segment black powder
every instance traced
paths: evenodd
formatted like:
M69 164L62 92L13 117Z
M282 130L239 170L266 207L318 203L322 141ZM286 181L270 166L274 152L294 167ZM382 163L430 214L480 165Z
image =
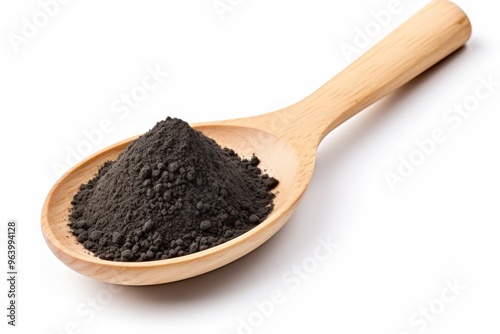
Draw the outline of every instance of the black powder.
M116 161L108 161L99 170L97 175L87 183L82 185L73 199L69 226L79 242L101 259L117 261L146 261L172 258L204 250L223 243L248 231L264 220L272 210L274 194L270 192L278 183L276 179L262 173L258 167L259 159L254 156L243 160L231 149L220 147L216 142L190 127L185 121L169 118L164 121L158 122L150 131L133 141L120 155Z

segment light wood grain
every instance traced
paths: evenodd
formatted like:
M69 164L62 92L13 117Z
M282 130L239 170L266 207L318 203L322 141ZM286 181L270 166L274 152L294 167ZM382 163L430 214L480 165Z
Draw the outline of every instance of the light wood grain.
M444 0L434 0L365 54L307 98L285 109L254 117L193 125L197 129L216 140L220 145L231 147L241 155L248 156L254 153L261 158L263 169L280 180L273 212L263 223L241 236L216 247L197 253L173 259L138 263L125 263L100 260L84 249L71 234L68 225L68 214L73 196L80 185L91 178L103 162L114 159L135 138L131 138L111 146L82 161L63 176L54 186L46 198L42 213L42 229L46 242L57 257L68 266L81 274L106 282L129 285L148 285L166 283L199 275L223 266L247 254L270 238L286 223L299 203L313 174L317 146L329 132L360 111L410 80L465 44L471 33L470 23L463 11L451 2Z

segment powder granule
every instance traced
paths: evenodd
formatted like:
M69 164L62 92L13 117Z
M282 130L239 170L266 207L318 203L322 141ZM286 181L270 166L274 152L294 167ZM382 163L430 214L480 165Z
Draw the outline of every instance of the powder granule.
M93 179L82 185L73 199L69 226L79 242L101 259L117 261L146 261L172 258L204 250L232 239L248 231L264 220L272 210L274 194L270 191L279 183L276 179L264 173L258 168L259 160L256 156L243 160L231 149L221 147L213 140L193 129L184 121L170 117L157 123L152 129L132 142L115 161L109 161L104 164Z

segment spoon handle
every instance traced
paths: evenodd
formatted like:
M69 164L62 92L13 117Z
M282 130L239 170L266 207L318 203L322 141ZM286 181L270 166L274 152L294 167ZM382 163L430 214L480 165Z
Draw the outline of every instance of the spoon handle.
M317 140L316 145L332 130L357 113L409 81L447 56L465 44L471 34L471 25L465 13L456 5L446 0L434 0L367 52L356 60L344 70L308 97L297 103L287 110L277 111L287 113L282 116L291 121L292 128L297 127L288 132L289 139L295 139L293 133L303 135L307 130L309 139Z

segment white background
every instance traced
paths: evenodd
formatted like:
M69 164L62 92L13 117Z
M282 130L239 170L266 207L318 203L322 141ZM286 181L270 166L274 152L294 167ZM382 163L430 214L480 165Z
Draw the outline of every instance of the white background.
M40 212L46 195L58 177L53 165L64 164L68 153L86 140L83 132L98 128L104 118L112 121L112 130L90 147L92 152L125 138L142 133L169 115L196 122L256 115L290 105L314 91L352 61L341 52L342 43L354 44L356 28L364 29L373 19L371 12L387 8L389 0L308 1L223 0L233 8L219 16L211 0L185 1L69 1L15 51L10 39L42 10L38 1L3 1L0 5L0 136L1 148L0 219L3 234L8 218L19 221L19 271L18 328L6 326L6 282L1 283L1 333L76 333L271 333L300 332L333 333L498 333L500 306L499 236L500 162L498 158L500 86L458 125L444 120L447 110L472 98L482 78L500 82L498 13L489 1L456 0L469 15L475 31L467 47L398 91L333 131L320 146L314 178L296 214L276 236L248 256L215 272L181 282L151 287L124 287L118 290L69 270L48 250L40 230ZM406 159L418 148L414 141L426 139L439 127L447 137L393 192L385 179L386 172L397 172L400 156ZM142 83L148 67L170 73L128 116L114 112L113 103ZM400 0L399 10L371 40L371 46L428 2L424 0ZM329 238L340 245L326 260L318 263L314 257L318 242ZM282 292L280 303L268 304L272 293ZM301 277L291 271L295 265L307 274ZM7 262L3 238L1 262ZM459 284L459 291L447 290L449 284ZM267 311L261 312L256 304L267 305Z

